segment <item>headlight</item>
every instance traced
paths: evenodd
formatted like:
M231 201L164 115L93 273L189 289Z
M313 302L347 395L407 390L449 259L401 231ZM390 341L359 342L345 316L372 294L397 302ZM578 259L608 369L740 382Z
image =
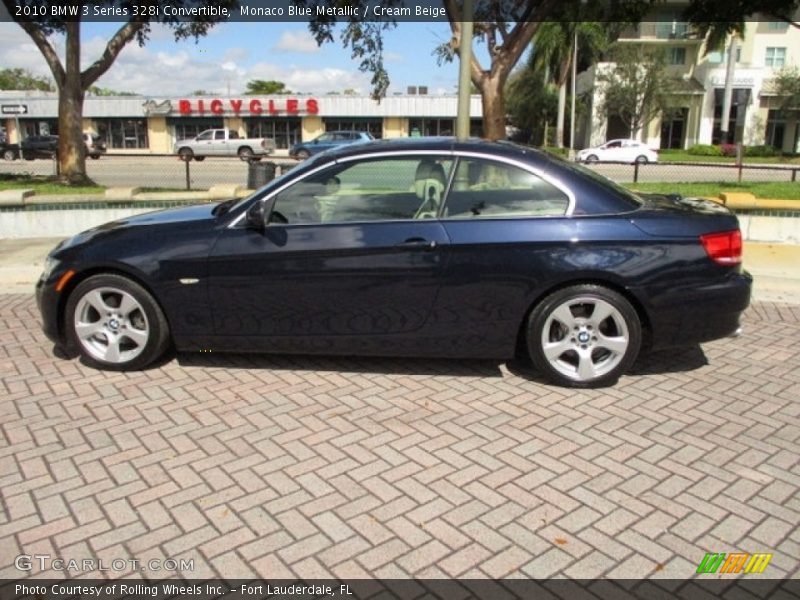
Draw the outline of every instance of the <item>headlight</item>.
M44 265L42 276L41 276L43 280L48 280L61 262L51 256L47 256L45 260Z

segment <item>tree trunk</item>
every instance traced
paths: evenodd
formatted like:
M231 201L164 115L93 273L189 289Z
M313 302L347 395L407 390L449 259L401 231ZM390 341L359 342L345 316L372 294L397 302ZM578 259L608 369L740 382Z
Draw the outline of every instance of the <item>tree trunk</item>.
M506 112L504 92L504 79L500 77L485 77L479 86L482 98L483 137L488 140L500 140L506 138Z
M85 160L85 147L82 136L82 120L84 96L80 67L80 22L67 22L66 27L66 55L65 76L63 82L59 87L59 140L58 149L59 179L65 183L74 184L84 184L90 181L86 175Z

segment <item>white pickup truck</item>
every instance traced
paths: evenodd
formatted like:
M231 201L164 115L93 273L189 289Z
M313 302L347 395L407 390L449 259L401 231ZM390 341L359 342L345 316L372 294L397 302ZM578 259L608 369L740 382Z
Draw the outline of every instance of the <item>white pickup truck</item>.
M175 143L174 150L182 160L187 161L193 160L202 161L208 156L236 156L245 161L257 161L270 154L275 150L274 140L267 138L240 138L237 131L228 129L210 129L202 132L194 138L190 139L180 140Z

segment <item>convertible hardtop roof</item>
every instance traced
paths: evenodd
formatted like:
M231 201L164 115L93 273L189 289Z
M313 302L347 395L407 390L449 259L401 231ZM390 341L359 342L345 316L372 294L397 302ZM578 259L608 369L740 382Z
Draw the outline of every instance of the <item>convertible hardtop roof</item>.
M334 159L373 153L399 151L441 151L445 152L458 151L467 151L485 153L492 155L513 157L534 156L538 158L545 158L546 154L538 150L503 141L493 142L476 138L471 138L461 141L451 137L418 137L414 138L397 138L377 140L370 142L343 146L324 153L328 157Z

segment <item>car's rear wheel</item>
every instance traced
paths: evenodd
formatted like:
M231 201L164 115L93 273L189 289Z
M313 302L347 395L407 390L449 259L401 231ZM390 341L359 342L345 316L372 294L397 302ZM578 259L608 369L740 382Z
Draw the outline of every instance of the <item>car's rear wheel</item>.
M586 163L595 163L599 161L599 159L597 155L592 154L588 156L587 156L585 160Z
M3 152L3 159L6 161L12 161L16 159L17 153L10 149L8 149Z
M65 316L68 342L71 347L77 348L85 361L92 366L103 369L116 370L133 370L142 368L161 357L169 346L169 327L163 312L152 296L142 286L131 280L115 274L95 275L79 284L68 299Z
M593 284L583 284L562 289L552 293L536 306L528 319L526 340L531 359L538 370L553 382L572 387L587 388L611 385L633 364L639 352L642 336L638 314L627 299L615 291Z
M649 162L647 157L644 155L640 155L636 157L636 162L640 164L646 164Z
M298 160L302 161L307 159L310 157L310 153L306 150L300 150L295 155L297 159Z
M178 155L180 159L187 162L192 160L194 156L193 151L189 148L182 148L178 151Z
M206 157L204 156L195 156L194 159L195 161L200 162L204 161Z
M91 154L90 157L93 160L97 160L100 158L100 154Z

